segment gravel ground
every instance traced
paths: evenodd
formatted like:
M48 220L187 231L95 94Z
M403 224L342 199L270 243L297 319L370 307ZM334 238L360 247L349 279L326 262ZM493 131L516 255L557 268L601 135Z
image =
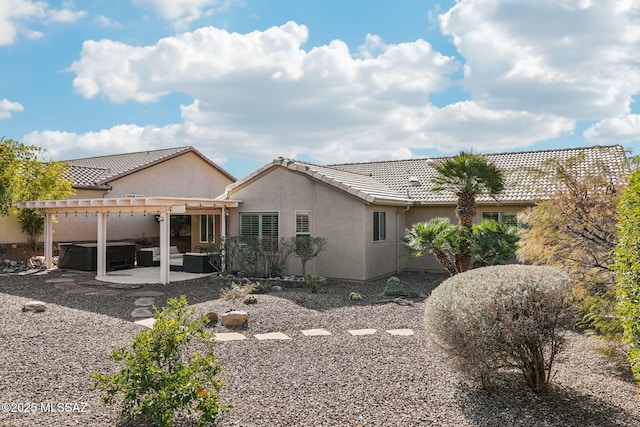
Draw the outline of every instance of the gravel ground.
M218 299L220 289L229 283L209 278L167 285L144 285L143 290L160 290L166 294L156 300L159 306L169 297L184 294L200 313L242 308L250 313L249 325L235 330L249 337L243 341L216 343L216 353L222 365L227 388L220 397L234 408L218 420L218 426L628 426L640 426L640 410L632 376L594 351L600 344L578 333L568 332L568 345L557 366L554 392L542 397L527 391L516 373L504 373L494 391L481 391L450 368L445 357L422 332L423 301L418 295L426 296L443 277L413 273L400 276L404 289L416 295L414 306L378 303L385 288L384 281L365 283L329 283L317 295L304 288L286 288L281 291L257 295L258 304L245 306L241 300L227 301ZM96 392L89 390L92 371L116 372L107 355L116 348L129 345L140 327L132 323L133 297L124 292L114 296L67 294L46 280L65 277L78 283L93 278L85 273L53 271L46 275L0 276L0 360L4 361L0 379L0 403L15 403L13 410L35 409L31 413L0 412L0 426L118 426L118 407L104 405ZM45 313L21 313L24 302L35 298L49 303ZM293 339L285 341L257 341L253 334L281 331ZM300 329L327 328L331 336L304 337ZM415 335L404 337L390 336L385 329L412 328ZM347 329L377 328L375 335L352 337ZM360 292L364 299L356 304L348 301L349 292ZM62 402L71 404L59 412L54 412ZM177 425L192 426L192 420L181 420ZM217 325L214 332L230 332L227 328Z

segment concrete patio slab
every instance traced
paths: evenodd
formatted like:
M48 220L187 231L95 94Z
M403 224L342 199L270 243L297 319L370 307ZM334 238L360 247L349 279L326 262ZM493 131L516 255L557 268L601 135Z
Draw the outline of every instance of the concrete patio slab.
M330 336L331 334L330 332L324 329L309 329L305 330L301 330L301 333L306 336Z
M348 330L348 333L352 335L353 336L359 336L372 335L376 333L378 329L356 329L354 330Z
M240 333L236 332L231 332L229 333L215 333L214 341L219 342L238 341L247 339L247 337Z
M254 335L255 338L261 341L266 340L291 340L291 337L288 336L283 333L279 332L270 332L272 333L258 334Z
M410 336L414 335L414 333L412 329L393 329L385 331L391 335L396 336Z

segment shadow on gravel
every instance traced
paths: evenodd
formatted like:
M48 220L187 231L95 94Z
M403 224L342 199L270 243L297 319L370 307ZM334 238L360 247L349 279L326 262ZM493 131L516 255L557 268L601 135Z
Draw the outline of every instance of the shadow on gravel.
M461 391L458 397L459 405L466 418L470 420L472 425L481 426L508 426L531 427L548 426L615 427L627 427L633 425L640 425L640 419L620 408L604 400L564 387L556 385L553 391L545 395L536 395L514 376L511 377L511 384L507 384L508 379L505 375L503 383L489 390L469 389Z

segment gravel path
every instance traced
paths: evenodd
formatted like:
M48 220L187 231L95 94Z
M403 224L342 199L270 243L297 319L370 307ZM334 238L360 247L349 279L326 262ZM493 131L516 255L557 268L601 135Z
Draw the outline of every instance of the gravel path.
M251 313L248 326L233 330L247 335L247 340L216 343L216 353L222 365L227 388L221 397L235 407L218 421L219 426L611 426L640 426L640 410L632 377L595 352L598 343L576 333L569 333L569 345L558 365L554 393L541 397L527 391L516 374L505 374L494 391L481 391L447 366L446 358L422 332L423 303L418 297L414 306L376 303L384 289L384 282L327 284L318 295L299 287L257 296L258 304L245 306L241 300L225 301L218 299L219 290L228 284L208 278L168 285L145 285L142 289L164 292L156 301L161 306L167 298L184 293L199 312L243 309ZM0 403L14 403L23 410L25 404L36 404L34 413L0 412L0 426L88 426L113 426L118 425L118 407L105 406L97 393L89 390L92 371L113 372L116 367L106 358L113 349L128 345L141 328L131 322L135 298L123 291L113 295L70 294L46 281L67 278L77 283L93 279L85 274L55 271L43 276L0 276L0 358L3 362L0 380ZM426 296L442 277L419 274L401 275L405 290ZM48 302L46 313L21 313L23 303L34 298ZM258 341L253 334L281 331L293 339L285 341ZM300 330L321 327L331 332L331 336L305 337ZM403 337L392 336L384 330L410 327L415 335ZM351 336L347 329L376 328L374 335ZM360 292L364 299L356 304L348 301L349 292ZM60 403L70 403L68 412L51 412ZM227 328L215 325L214 332L230 332ZM195 425L187 419L177 425ZM305 302L295 302L303 295Z

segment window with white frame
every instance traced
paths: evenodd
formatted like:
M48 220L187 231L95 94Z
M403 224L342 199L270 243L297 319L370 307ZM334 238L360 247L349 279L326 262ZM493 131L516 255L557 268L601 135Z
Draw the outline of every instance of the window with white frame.
M258 238L266 245L271 246L274 250L277 248L278 236L278 212L246 212L239 215L240 223L240 236L248 238Z
M310 225L310 212L306 211L296 211L296 237L303 236L311 236Z
M379 241L386 240L386 212L373 212L373 241Z
M512 226L518 226L517 216L517 212L482 212L482 220L488 219L492 220Z
M215 241L215 219L214 215L200 215L200 243L211 243Z

